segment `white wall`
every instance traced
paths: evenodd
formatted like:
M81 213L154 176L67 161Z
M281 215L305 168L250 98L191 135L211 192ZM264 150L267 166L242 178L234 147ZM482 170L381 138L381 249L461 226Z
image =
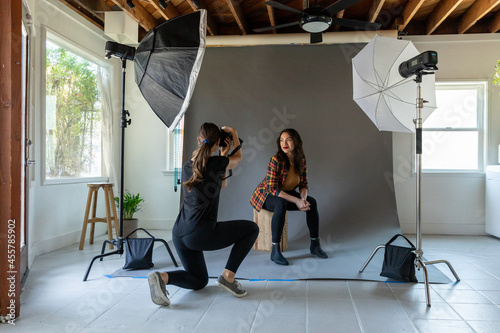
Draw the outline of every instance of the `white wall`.
M489 82L488 97L488 123L486 164L497 164L497 148L500 143L500 87L492 85L492 80L494 73L494 67L500 58L500 36L497 34L475 35L441 36L410 36L403 38L412 41L420 52L431 50L438 51L438 70L436 74L436 81L455 80L484 80ZM429 234L484 234L484 212L485 180L484 173L466 174L462 173L454 174L429 174L423 173L421 186L422 192L421 218L422 232ZM416 197L415 192L415 176L412 172L412 164L414 160L411 135L399 133L393 133L394 175L398 212L402 231L406 233L416 233L415 218Z
M139 226L152 229L171 229L179 211L180 197L180 190L174 193L174 176L172 172L167 172L166 167L167 139L167 128L152 110L144 99L135 81L133 66L129 67L126 76L126 108L130 113L131 125L127 127L125 137L125 184L124 188L132 193L139 193L145 200L143 207L136 215L139 219Z

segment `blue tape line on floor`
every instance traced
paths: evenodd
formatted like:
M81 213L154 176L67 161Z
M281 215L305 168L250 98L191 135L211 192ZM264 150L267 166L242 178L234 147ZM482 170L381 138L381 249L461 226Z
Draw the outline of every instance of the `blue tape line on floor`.
M115 277L111 275L106 275L106 274L103 276L110 278L115 278Z
M261 281L290 281L292 282L296 280L294 279L250 279L247 281L258 281L256 282Z
M135 277L135 276L131 278L143 279L146 279L148 277L146 276L139 276Z

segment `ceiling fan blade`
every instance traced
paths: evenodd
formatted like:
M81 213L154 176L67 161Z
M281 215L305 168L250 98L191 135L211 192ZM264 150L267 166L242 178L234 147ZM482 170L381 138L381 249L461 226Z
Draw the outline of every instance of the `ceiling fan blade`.
M276 1L267 1L266 4L275 8L284 10L300 14L302 14L302 11L300 11L294 8L288 6Z
M296 25L300 24L299 23L299 21L295 21L297 22L287 23L283 24L269 27L254 29L252 30L255 32L262 32L276 29L281 28L288 27Z
M325 8L325 9L330 15L331 16L337 13L338 12L343 10L361 1L359 0L339 0L333 4Z
M337 25L341 26L346 27L363 30L377 30L381 27L381 23L373 23L365 21L363 21L348 19L332 17L332 25Z
M311 33L310 40L310 42L311 44L316 43L321 43L322 41L322 33L320 32L318 33Z

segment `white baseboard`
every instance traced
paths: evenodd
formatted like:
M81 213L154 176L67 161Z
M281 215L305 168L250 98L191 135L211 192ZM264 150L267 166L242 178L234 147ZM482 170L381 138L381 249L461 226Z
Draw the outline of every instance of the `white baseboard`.
M43 240L37 241L30 245L29 249L30 267L35 258L40 255L72 245L79 246L81 234L81 230L80 230ZM156 219L157 220L139 219L139 226L145 229L160 230L171 230L175 222L174 220ZM96 226L95 237L97 237L106 233L106 229L104 225ZM88 240L90 229L87 232L85 244L86 246L88 244Z
M78 247L80 242L81 234L81 230L77 230L69 233L38 241L36 241L32 244L30 244L29 253L29 258L35 258L37 256L56 250L69 246L74 246ZM104 235L107 231L105 225L98 224L95 229L94 239L99 236ZM85 245L84 246L89 244L90 226L86 233ZM33 261L30 259L30 264Z
M79 243L81 235L81 231L75 231L70 233L62 235L39 241L35 241L30 247L30 257L32 258L58 249ZM99 232L96 230L94 238L103 234L103 232ZM86 244L88 244L88 231L87 233Z

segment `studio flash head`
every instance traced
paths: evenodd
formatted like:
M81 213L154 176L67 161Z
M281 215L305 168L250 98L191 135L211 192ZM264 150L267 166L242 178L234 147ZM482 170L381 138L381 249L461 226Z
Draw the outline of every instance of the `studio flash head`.
M135 48L133 47L118 43L110 41L107 41L105 47L105 51L106 53L105 58L108 59L112 56L114 56L123 60L129 60L133 61L135 56Z
M434 71L438 69L436 65L438 61L437 56L437 51L426 51L406 61L402 62L399 66L399 72L402 77L407 78L420 72L425 70L429 70Z

